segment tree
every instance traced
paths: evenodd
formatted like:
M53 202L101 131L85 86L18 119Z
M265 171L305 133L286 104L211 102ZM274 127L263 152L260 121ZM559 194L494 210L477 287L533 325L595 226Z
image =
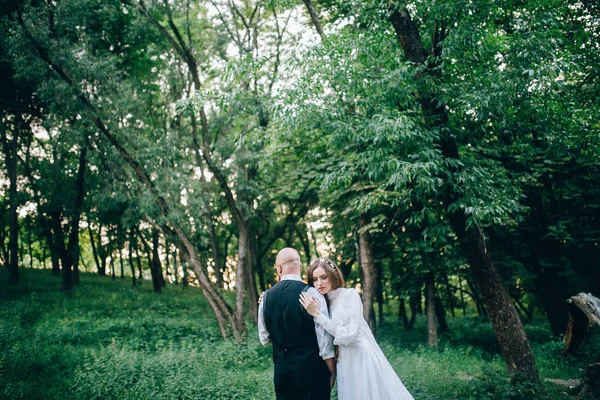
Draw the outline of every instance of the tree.
M331 149L335 147L343 152L334 154L342 161L341 167L331 173L328 180L348 187L359 173L378 185L370 199L387 198L380 191L397 190L397 195L412 194L395 202L406 207L414 198L433 197L435 203L444 205L439 216L449 222L468 261L497 334L509 374L522 374L532 381L538 380L535 362L519 317L487 248L487 242L481 225L490 222L507 223L523 208L514 200L521 193L510 186L501 186L500 182L507 182L507 175L500 165L473 158L468 151L468 135L461 136L462 115L456 115L454 109L462 105L455 100L447 105L446 93L460 87L457 67L446 67L443 63L452 52L465 51L453 41L488 19L489 9L473 11L465 18L460 7L427 5L431 11L418 5L413 15L403 7L382 8L375 12L365 9L359 17L354 10L347 11L355 18L355 23L341 30L313 54L314 61L326 53L329 63L311 69L293 110L298 115L297 106L306 110L306 117L295 118L304 128L327 133ZM381 26L386 22L396 33L396 44ZM399 63L387 54L396 54L400 50L404 59ZM477 173L477 185L487 184L485 193L473 184ZM322 98L322 92L329 89L332 95ZM328 87L316 86L315 82L327 82ZM427 48L421 36L431 43ZM413 18L421 19L419 28ZM428 28L431 35L422 35Z

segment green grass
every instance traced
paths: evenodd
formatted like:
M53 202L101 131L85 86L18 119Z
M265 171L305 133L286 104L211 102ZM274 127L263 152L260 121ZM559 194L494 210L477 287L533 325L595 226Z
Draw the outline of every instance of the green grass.
M150 282L132 288L129 282L86 274L82 275L80 288L71 293L60 292L60 279L43 270L22 270L21 284L15 287L7 287L6 269L0 269L0 399L273 399L270 348L262 348L256 338L256 329L249 323L249 340L245 346L222 341L210 308L197 288L168 286L160 296L153 294ZM389 315L388 321L379 327L377 337L383 350L407 387L417 399L569 399L564 388L547 382L541 388L509 384L504 375L504 366L490 323L475 317L449 319L451 334L442 337L437 351L426 347L426 328L423 318L418 319L414 330L406 331ZM600 341L595 337L577 357L560 355L561 341L552 337L544 320L526 325L542 378L571 379L580 377L582 368L594 360L593 355L600 353Z

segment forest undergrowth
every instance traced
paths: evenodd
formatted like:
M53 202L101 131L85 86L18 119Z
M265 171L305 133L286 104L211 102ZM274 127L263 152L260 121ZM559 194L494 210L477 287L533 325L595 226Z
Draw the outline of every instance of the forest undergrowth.
M132 288L130 282L87 274L81 275L81 285L87 289L66 294L60 290L60 278L52 277L49 271L22 269L21 283L14 287L8 287L6 269L1 269L0 277L0 399L274 399L270 348L261 347L250 321L247 345L221 340L216 320L198 288L168 285L161 295L153 294L150 281ZM545 320L536 320L526 323L526 329L532 344L543 384L539 387L510 382L505 378L504 367L491 324L484 319L472 316L449 318L451 333L442 335L437 351L427 347L427 333L424 317L418 317L414 330L406 331L396 317L394 302L390 300L383 323L378 326L377 338L384 352L415 399L573 399L576 391L558 382L580 378L584 367L595 360L593 355L600 354L600 339L594 336L576 356L561 356L562 338L553 337Z

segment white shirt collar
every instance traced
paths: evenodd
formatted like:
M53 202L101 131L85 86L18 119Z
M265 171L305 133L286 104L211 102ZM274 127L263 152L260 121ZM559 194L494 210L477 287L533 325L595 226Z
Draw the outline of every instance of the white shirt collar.
M301 275L291 274L285 274L287 275L283 275L280 279L280 281L289 280L302 281L302 278L299 276Z

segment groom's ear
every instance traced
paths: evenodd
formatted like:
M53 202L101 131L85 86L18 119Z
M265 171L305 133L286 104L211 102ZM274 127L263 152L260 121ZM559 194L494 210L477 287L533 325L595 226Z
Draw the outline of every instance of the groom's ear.
M280 264L276 264L276 271L279 276L283 275L282 274L282 265Z

